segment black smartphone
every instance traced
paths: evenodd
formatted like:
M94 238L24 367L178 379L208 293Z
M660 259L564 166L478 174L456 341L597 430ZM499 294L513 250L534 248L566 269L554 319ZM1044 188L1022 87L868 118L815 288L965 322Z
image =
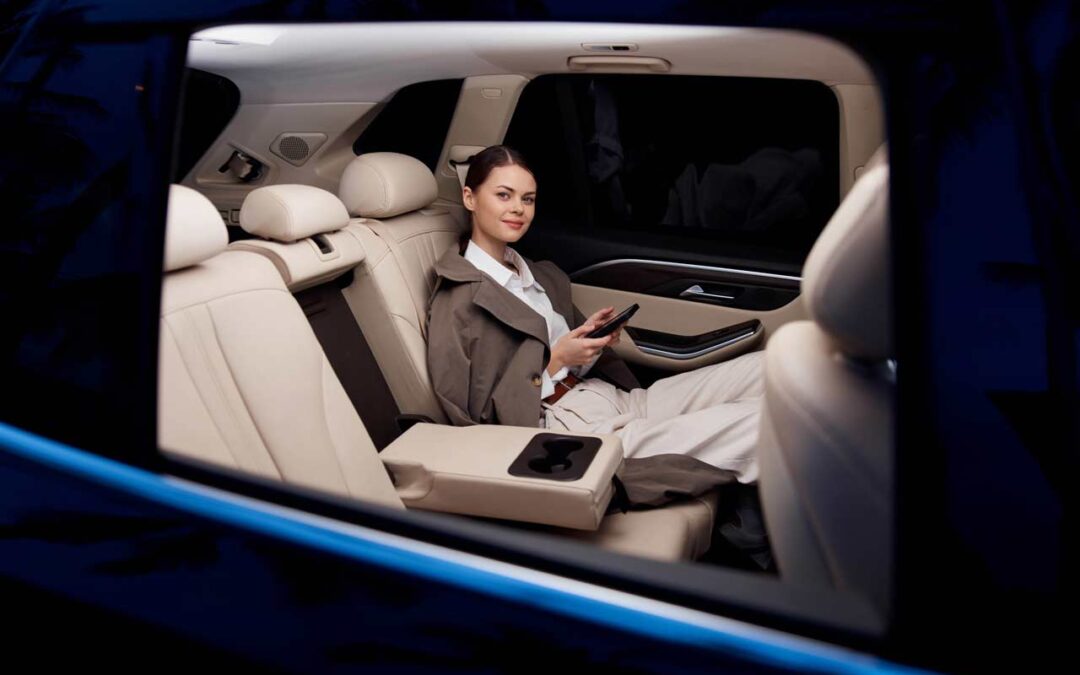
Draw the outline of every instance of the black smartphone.
M585 337L592 339L608 336L631 318L639 309L639 305L635 303L599 327L588 333Z

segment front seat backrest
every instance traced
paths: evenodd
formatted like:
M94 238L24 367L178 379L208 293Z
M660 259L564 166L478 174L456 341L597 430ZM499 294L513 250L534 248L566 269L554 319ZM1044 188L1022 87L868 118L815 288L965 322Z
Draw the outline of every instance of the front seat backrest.
M437 184L430 170L418 160L402 154L381 152L360 155L349 164L342 177L338 194L354 219L348 228L364 245L366 257L344 294L366 338L402 413L425 415L440 423L447 421L431 386L426 357L426 323L427 305L435 283L434 265L447 249L457 244L464 231L447 209L430 205L437 198Z
M862 595L883 613L889 610L893 540L893 415L894 381L888 203L888 167L882 149L851 190L816 242L804 267L803 293L811 320L787 324L776 332L766 351L766 387L759 443L760 488L770 538L782 578L792 583L833 588Z
M191 188L172 186L170 193L160 327L158 438L164 451L307 487L401 508L401 503L365 429L330 366L303 313L269 258L249 251L226 250L226 228L213 204Z

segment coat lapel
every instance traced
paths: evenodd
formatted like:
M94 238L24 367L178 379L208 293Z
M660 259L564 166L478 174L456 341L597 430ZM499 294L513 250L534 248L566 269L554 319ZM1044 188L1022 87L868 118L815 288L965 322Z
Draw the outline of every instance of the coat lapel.
M487 311L499 321L512 328L535 338L548 347L547 324L543 318L509 291L496 283L486 275L482 274L478 289L473 299L474 303Z
M549 262L536 263L531 261L526 261L534 277L544 289L555 311L562 315L571 329L575 327L575 315L569 278L563 273L552 269L554 265Z
M435 293L444 279L461 283L474 283L478 286L472 301L504 324L518 331L533 337L548 346L547 326L545 320L522 301L462 257L455 247L445 253L434 266L437 277Z

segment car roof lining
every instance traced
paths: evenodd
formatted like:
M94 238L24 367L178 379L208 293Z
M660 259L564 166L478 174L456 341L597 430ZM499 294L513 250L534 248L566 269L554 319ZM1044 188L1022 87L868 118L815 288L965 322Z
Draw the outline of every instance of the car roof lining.
M242 90L244 103L334 102L379 102L403 86L422 81L510 73L531 77L546 73L570 72L567 62L571 56L596 55L582 44L633 44L637 50L626 55L663 58L671 63L670 74L810 79L832 84L876 84L870 68L854 51L833 39L798 31L770 29L598 23L461 23L424 22L418 23L385 23L223 26L200 31L191 37L188 65L230 78Z

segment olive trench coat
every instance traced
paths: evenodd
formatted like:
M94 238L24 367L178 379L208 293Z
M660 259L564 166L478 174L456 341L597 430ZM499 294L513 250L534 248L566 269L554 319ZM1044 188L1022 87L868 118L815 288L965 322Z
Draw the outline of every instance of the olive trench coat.
M451 248L435 265L437 279L429 305L427 328L429 372L437 398L451 422L456 425L491 424L537 427L541 424L541 374L551 357L546 322L537 312L463 258L457 248ZM554 310L560 313L572 328L583 323L583 317L572 304L570 279L555 264L546 261L537 263L526 260L530 270L548 296ZM600 377L621 388L629 390L640 386L626 364L609 349L605 351L589 372L589 377Z

